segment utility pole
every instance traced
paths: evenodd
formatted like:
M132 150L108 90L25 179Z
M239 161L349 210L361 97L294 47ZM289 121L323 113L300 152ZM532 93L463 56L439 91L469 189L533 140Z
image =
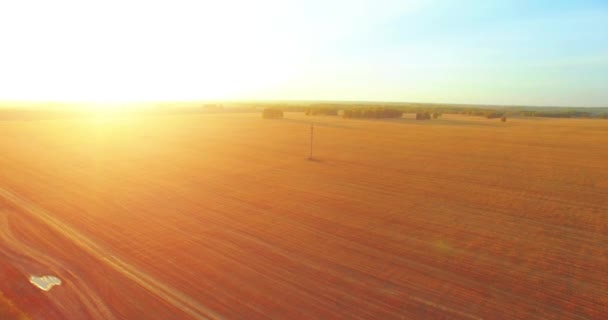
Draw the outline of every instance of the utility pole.
M311 122L310 131L310 151L308 160L312 160L313 158L313 140L314 126Z

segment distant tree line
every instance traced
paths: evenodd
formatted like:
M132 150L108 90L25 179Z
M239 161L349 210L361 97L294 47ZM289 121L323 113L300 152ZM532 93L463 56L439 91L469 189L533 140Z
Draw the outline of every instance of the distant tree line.
M489 112L495 112L490 110L476 109L463 109L465 110L460 110L457 112L455 113L460 114L474 116L484 116Z
M282 119L284 115L283 112L283 110L275 108L265 108L262 113L262 117L265 119Z
M562 107L537 107L515 106L460 105L452 104L412 103L357 103L356 107L352 104L345 102L325 102L321 103L251 103L259 107L278 108L288 111L304 112L308 115L340 115L341 111L344 118L385 118L400 117L404 114L415 114L416 118L427 119L427 112L433 120L444 114L457 114L484 117L490 119L501 119L505 117L537 117L560 118L587 118L608 119L608 108Z
M559 118L592 118L593 114L589 112L578 111L574 110L569 110L565 111L522 111L521 114L522 116L531 117L538 117ZM601 114L598 116L601 118Z
M431 118L431 113L429 112L417 112L416 115L416 120L430 120Z
M305 114L308 116L320 115L337 116L338 114L338 109L333 107L312 107L306 109Z
M370 119L391 118L401 118L404 111L392 108L376 107L367 108L363 107L364 108L357 108L345 109L343 112L343 118L349 119L352 118L366 118Z
M489 119L501 118L506 115L505 114L504 112L496 111L488 111L484 113L484 116Z

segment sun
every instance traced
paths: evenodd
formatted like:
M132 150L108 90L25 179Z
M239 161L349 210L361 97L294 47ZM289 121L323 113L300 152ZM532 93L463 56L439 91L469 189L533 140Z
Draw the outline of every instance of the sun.
M242 2L236 10L233 4L210 2L192 2L185 5L137 1L103 4L92 7L65 0L38 9L52 13L33 17L30 22L12 21L19 26L19 32L11 42L4 39L4 45L14 43L15 50L3 50L2 54L9 63L3 64L0 86L11 97L1 97L18 100L90 102L89 108L112 108L122 103L158 101L221 99L238 99L279 86L290 78L298 60L294 55L298 51L279 29L270 24L270 15L253 17L246 12L254 9ZM32 11L16 4L14 10Z

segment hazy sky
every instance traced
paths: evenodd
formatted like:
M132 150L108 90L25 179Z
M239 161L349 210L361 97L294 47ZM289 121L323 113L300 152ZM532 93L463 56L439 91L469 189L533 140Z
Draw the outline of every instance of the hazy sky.
M75 0L33 1L0 1L0 100L84 100L105 101L128 100L259 99L366 100L547 105L608 106L608 1L544 0L532 1L425 1L341 0L181 1Z

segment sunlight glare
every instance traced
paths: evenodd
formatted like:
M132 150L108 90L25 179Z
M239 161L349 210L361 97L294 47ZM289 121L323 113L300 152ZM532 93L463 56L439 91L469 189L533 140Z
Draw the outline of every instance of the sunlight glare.
M0 16L0 28L17 25L21 30L18 34L0 33L0 42L20 48L20 50L4 50L0 67L12 77L0 77L0 85L16 99L90 101L99 103L156 100L237 98L241 95L280 83L288 77L291 67L290 52L295 52L287 41L281 41L280 29L272 28L268 21L277 13L271 10L260 16L253 17L249 14L256 4L244 2L188 1L165 2L131 1L110 1L86 5L77 1L64 0L51 3L27 1L3 5L30 18L26 22L17 14ZM281 7L270 1L267 8ZM32 11L32 6L38 6L38 10Z

